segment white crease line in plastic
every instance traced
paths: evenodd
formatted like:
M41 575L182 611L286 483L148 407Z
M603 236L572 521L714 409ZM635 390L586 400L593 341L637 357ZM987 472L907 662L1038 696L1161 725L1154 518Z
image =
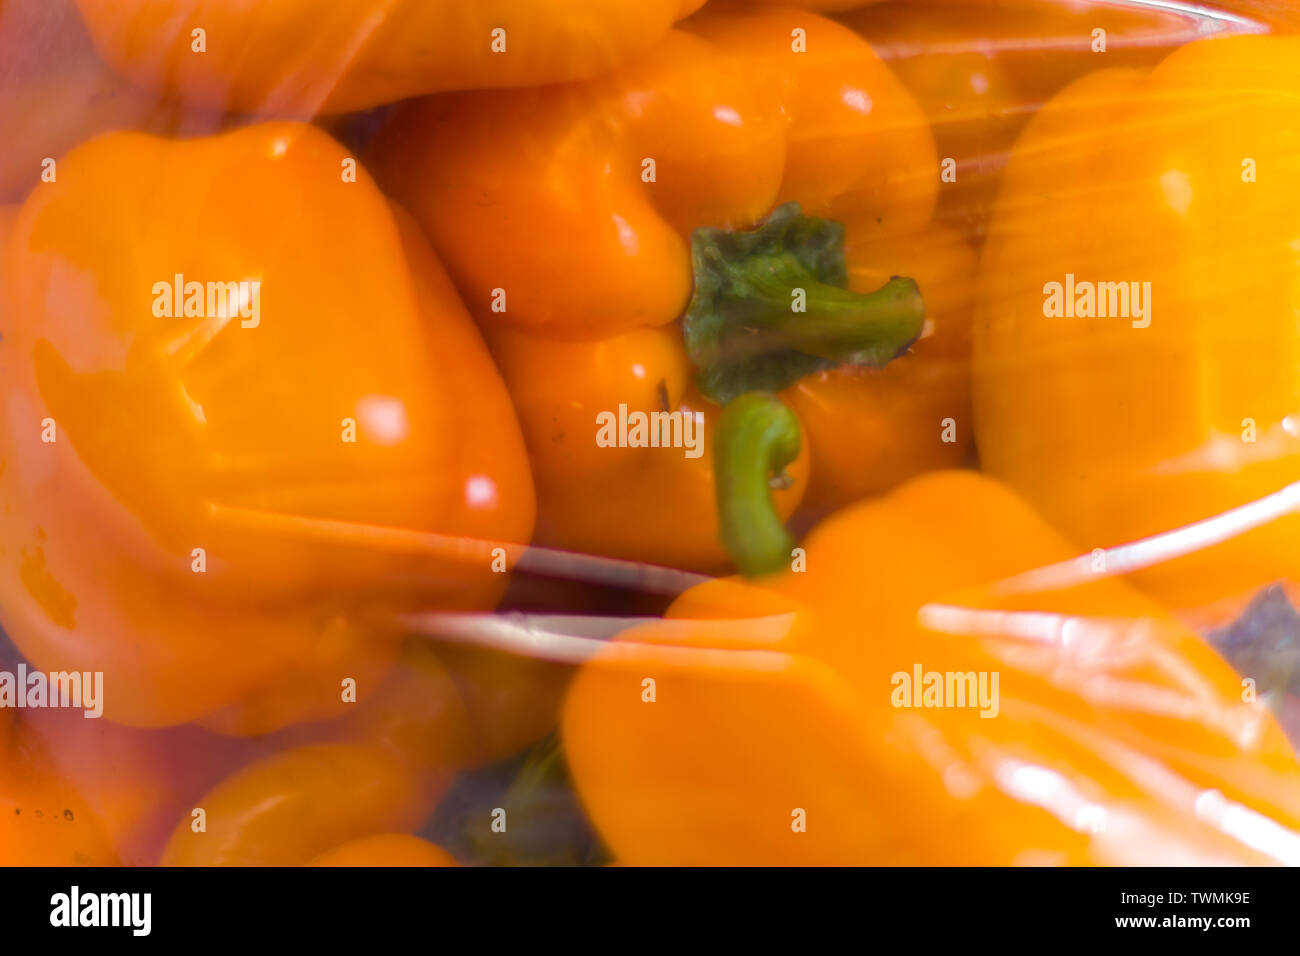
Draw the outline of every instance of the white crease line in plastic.
M1125 574L1197 552L1263 526L1300 509L1300 481L1262 498L1178 529L1104 550L1104 570L1094 570L1097 556L1094 552L1008 578L994 585L994 592L1000 594L1024 594L1065 589L1092 580Z
M781 671L789 668L797 658L781 651L746 648L730 649L610 640L618 634L639 624L654 624L658 633L676 626L695 632L702 626L727 622L647 617L583 616L528 614L519 612L495 613L424 612L398 616L397 620L413 632L433 639L484 647L522 656L578 665L599 654L606 660L653 660L665 663L753 671ZM774 641L788 633L794 614L779 614L745 620L749 636Z

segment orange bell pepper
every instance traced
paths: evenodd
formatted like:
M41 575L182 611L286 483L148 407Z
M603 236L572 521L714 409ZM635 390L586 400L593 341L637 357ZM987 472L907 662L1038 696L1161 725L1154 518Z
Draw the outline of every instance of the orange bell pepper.
M566 702L561 732L573 777L595 826L624 864L730 864L1293 863L1300 859L1300 763L1266 709L1243 701L1242 682L1208 645L1121 581L1080 571L1070 546L1005 487L977 473L953 471L919 477L886 497L851 507L828 519L805 539L806 569L744 582L718 579L682 594L665 619L624 633L579 671Z
M21 206L17 204L0 203L0 257L6 247L21 210ZM0 295L0 322L5 320L6 299L4 295ZM0 264L4 260L0 258Z
M375 778L388 791L366 798L403 808L412 786L422 794L418 805L430 808L453 773L500 759L539 739L555 725L567 668L519 658L506 662L472 648L443 648L412 640L380 688L341 719L287 727L277 734L256 739L220 737L194 726L137 729L102 720L87 720L76 710L40 709L25 711L22 724L29 739L48 753L44 778L80 795L88 821L97 821L108 849L127 866L155 864L180 820L192 823L191 810L209 805L204 795L229 778L239 782L238 795L215 798L228 839L237 843L246 838L229 830L259 825L250 821L261 811L241 803L237 820L232 805L248 793L266 795L266 787L315 788L315 798L328 804L336 765L331 758L302 777L288 777L298 762L288 753L362 750L383 755L366 757L385 770ZM322 851L339 859L330 865L364 865L369 858L382 865L431 865L418 840L389 837ZM254 761L270 762L273 768L262 776L249 768ZM196 832L193 853L211 850Z
M441 851L406 836L427 818L458 771L498 759L542 736L554 726L562 684L547 685L550 665L528 661L512 672L495 663L485 673L482 661L413 641L405 647L400 662L376 694L340 721L285 729L271 744L277 751L240 767L198 797L173 828L160 860L165 864L352 865L440 865L431 861ZM196 809L204 810L203 829L196 829ZM444 663L450 655L456 670Z
M552 547L685 568L708 569L726 564L726 554L720 543L715 505L714 436L718 410L690 384L690 369L677 327L658 327L596 341L558 341L503 331L489 335L495 356L515 402L531 454L539 501L536 541ZM667 412L681 417L683 441L689 440L684 427L694 421L695 449L664 447L612 447L595 442L602 413L614 417L621 405L635 413ZM806 450L784 470L789 484L778 492L778 508L788 518L801 499L809 475Z
M779 388L841 363L874 368L890 360L921 333L925 316L913 282L891 279L893 238L927 230L940 184L931 135L920 111L866 43L844 27L806 10L731 7L694 17L622 69L586 83L542 89L435 97L403 107L372 148L379 179L420 219L485 331L520 414L539 489L538 543L703 570L725 564L712 502L715 407L749 387ZM636 447L631 415L702 415L704 438L700 448ZM788 515L799 502L816 442L790 462L777 507ZM939 261L926 264L926 276L969 278L968 257L938 239ZM864 376L833 400L843 421L876 398L875 384ZM920 414L941 456L962 454L940 443L941 425L929 409ZM843 245L872 251L870 267L842 262ZM619 447L600 439L598 425L618 416ZM867 295L850 277L881 276L884 287ZM953 401L936 401L961 414L965 389ZM795 289L806 295L806 311L794 309ZM812 404L822 387L807 388Z
M189 811L193 798L249 760L260 745L244 739L220 737L193 726L166 728L132 728L103 719L86 719L79 710L49 708L25 710L22 719L32 737L40 742L48 756L49 771L65 787L75 790L97 820L117 860L124 866L153 865L176 819Z
M259 112L302 116L358 110L437 90L524 86L580 79L607 70L651 43L681 17L698 8L704 0L651 0L633 5L618 0L478 0L468 5L456 0L368 0L325 8L312 0L256 4L233 4L198 0L76 0L96 43L107 62L149 90L178 94L188 101L233 112Z
M38 737L10 709L0 709L0 866L98 865L114 865L118 861L110 839L99 819L75 790L59 777Z
M163 865L301 865L352 841L390 832L411 832L423 823L450 782L450 774L429 781L412 774L408 765L386 748L356 743L323 743L295 748L258 760L231 775L199 799L194 808L176 826L160 860Z
M1007 51L1001 48L1008 32L1026 30L1026 21L1042 22L1025 6L914 0L896 0L845 13L842 20L868 40L922 107L933 129L941 162L952 164L941 177L939 216L973 240L981 238L997 182L997 175L1017 132L1037 104L1031 101L1007 62Z
M507 575L492 572L491 545L528 540L535 512L529 468L509 399L477 332L415 226L392 208L362 169L351 183L344 149L312 126L274 122L207 139L170 142L135 133L109 133L63 158L59 180L35 191L18 215L5 250L0 378L5 382L0 440L0 539L7 543L0 585L0 620L28 660L40 669L103 671L107 717L134 725L173 724L207 716L222 729L249 734L345 712L341 684L350 677L362 696L374 691L397 649L393 611L433 607L489 608L499 599Z
M867 44L850 31L813 13L787 9L693 19L628 66L593 81L548 89L492 91L418 100L399 111L374 148L378 174L422 223L474 311L486 324L553 338L590 340L670 324L686 310L693 284L689 234L698 227L749 228L780 203L799 202L805 215L854 220L862 232L896 232L928 222L939 188L932 138L920 110ZM794 29L808 33L806 53L792 50Z
M1198 9L1054 0L893 0L844 13L842 21L865 36L922 106L934 129L940 157L956 166L942 182L938 215L971 239L983 239L1001 173L1018 131L1039 107L1068 82L1097 67L1152 65L1174 48L1209 32L1254 29L1249 22L1235 22Z
M1207 35L1262 31L1264 27L1251 16L1225 16L1218 12L1230 4L1217 2L1203 7L1080 0L892 0L844 13L840 19L863 32L907 81L928 110L946 90L956 112L960 103L995 103L1015 109L1017 100L1026 116L1072 81L1099 67L1138 67L1155 65L1174 49ZM1008 88L976 82L977 88L963 89L977 64L979 55L996 64L996 74ZM944 56L950 60L951 82L941 79ZM1001 110L993 110L989 119L995 119Z
M555 727L564 693L573 671L568 666L471 646L441 646L436 649L436 656L451 676L469 717L472 737L476 744L476 757L467 765L476 766L503 759L534 743Z
M1007 168L984 257L975 336L974 389L977 439L985 467L1017 487L1083 549L1112 547L1225 515L1217 525L1202 526L1162 543L1183 555L1149 567L1153 544L1130 550L1125 558L1137 581L1175 609L1197 608L1219 598L1236 606L1269 581L1300 579L1294 544L1300 525L1288 495L1268 499L1300 479L1298 342L1294 317L1300 305L1293 220L1300 212L1293 116L1300 99L1300 41L1290 37L1230 37L1185 45L1152 71L1106 70L1084 77L1055 97L1025 130ZM1256 501L1256 513L1227 514Z
M395 749L423 772L440 772L476 767L511 756L545 735L557 722L560 703L571 672L567 666L477 648L448 645L431 646L420 639L411 639L382 688L339 724L323 725L325 739L341 737L382 743ZM307 739L318 739L318 729L305 728Z

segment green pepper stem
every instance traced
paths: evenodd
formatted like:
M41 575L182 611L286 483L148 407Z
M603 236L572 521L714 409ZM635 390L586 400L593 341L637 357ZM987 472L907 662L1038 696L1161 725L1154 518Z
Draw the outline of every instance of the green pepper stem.
M802 435L797 416L774 395L766 392L748 392L729 402L719 419L714 442L714 466L721 540L738 569L748 578L771 573L788 566L795 541L778 515L771 494L773 476L783 476L783 469L798 456Z
M877 291L865 295L809 279L788 255L777 260L749 265L754 274L746 280L749 293L743 309L755 312L756 322L727 327L714 342L712 360L732 362L791 349L832 362L880 367L914 342L924 317L918 285L912 279L895 277ZM803 289L807 311L793 312L791 307L793 289Z
M691 237L695 290L683 322L687 352L698 370L697 382L704 395L721 404L748 390L778 391L810 374L842 363L879 368L907 349L922 331L925 309L915 281L896 277L871 294L849 291L844 252L844 226L833 221L804 216L796 203L779 206L763 224L748 233L699 228Z

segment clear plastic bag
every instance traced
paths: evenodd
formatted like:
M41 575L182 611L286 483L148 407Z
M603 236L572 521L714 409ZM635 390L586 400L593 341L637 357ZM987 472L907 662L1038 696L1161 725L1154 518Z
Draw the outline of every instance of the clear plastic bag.
M225 4L183 0L5 0L0 23L0 626L0 863L172 864L1189 864L1300 862L1293 662L1300 623L1292 604L1298 429L1296 183L1300 50L1289 6L1263 3L664 0Z

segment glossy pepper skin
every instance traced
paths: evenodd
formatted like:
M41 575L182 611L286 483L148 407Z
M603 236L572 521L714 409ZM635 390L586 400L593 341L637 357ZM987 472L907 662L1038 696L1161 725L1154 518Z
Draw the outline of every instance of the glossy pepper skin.
M1019 78L1006 62L1010 57L1003 47L1008 31L1024 30L1023 22L1034 17L1026 7L979 2L962 4L908 0L896 0L843 13L842 21L866 38L920 104L932 126L940 159L953 165L941 179L939 216L973 240L981 238L997 184L997 175L1016 134L1038 103L1015 81Z
M629 630L578 672L566 703L561 735L575 783L596 827L619 861L626 864L1114 864L1295 862L1300 845L1300 764L1266 710L1242 701L1242 681L1203 641L1125 583L1058 566L1076 551L1001 483L975 472L934 472L833 516L806 537L807 569L744 582L718 579L684 593L664 620ZM910 678L918 665L926 672L997 673L996 719L982 719L986 707L904 707L899 672ZM1026 572L1055 565L1053 582Z
M161 857L162 866L301 865L354 840L389 832L409 832L420 826L451 779L447 776L433 786L420 780L389 750L371 745L338 742L309 745L277 753L240 769L197 800L196 808L204 811L203 829L196 831L197 819L188 815L178 823Z
M920 111L867 45L849 30L805 10L783 9L696 17L625 68L587 83L554 88L468 94L417 101L399 113L376 149L380 180L393 189L429 234L475 314L488 324L555 338L588 339L672 323L686 308L692 288L689 235L697 226L748 228L781 202L799 201L804 214L862 221L892 231L929 221L938 189L933 143ZM791 30L807 32L807 53L792 51ZM507 293L505 311L492 311L494 288ZM655 159L654 182L643 180L644 159Z
M551 340L508 331L489 333L495 357L513 397L531 454L539 499L536 540L551 547L669 566L705 570L724 566L728 559L720 541L714 499L714 439L719 409L695 390L677 326L660 326L596 341ZM698 457L687 457L685 447L608 447L596 444L597 415L621 407L649 412L668 411L699 417L694 433L700 443ZM787 518L799 503L809 478L807 446L785 470L790 484L777 492L778 508Z
M346 0L324 6L311 0L235 4L214 0L76 0L104 59L145 88L177 95L193 103L230 111L301 116L352 111L440 90L525 86L573 80L603 72L651 43L681 17L699 7L704 0L652 0L631 5L621 0L422 0ZM195 28L205 29L204 50L196 53Z
M1250 14L1238 19L1214 14L1231 4L1215 3L1212 9L1173 5L1156 7L1130 3L1116 4L1068 0L891 0L842 12L838 18L868 37L928 109L943 104L959 115L966 105L993 107L989 115L996 128L1006 107L1026 118L1064 86L1103 65L1129 67L1153 66L1176 48L1206 35L1263 29Z
M1107 547L1180 528L1268 496L1300 478L1299 378L1300 344L1294 319L1300 300L1293 224L1300 215L1295 109L1300 102L1297 40L1283 37L1238 37L1197 42L1175 52L1151 72L1103 70L1064 89L1028 126L1010 159L984 258L974 342L974 391L977 437L985 467L1017 487L1082 548ZM1277 578L1294 579L1296 519L1280 510L1216 538L1188 539L1176 545L1183 558L1139 571L1137 581L1176 608L1196 607L1218 599L1235 602ZM1125 283L1128 311L1119 293L1098 294L1089 315L1086 284ZM1077 284L1069 313L1065 309L1067 275ZM1135 308L1145 282L1143 314ZM1107 317L1096 316L1104 297Z
M346 181L346 150L312 126L274 122L207 139L171 142L133 133L107 134L64 156L58 181L38 189L20 211L5 250L0 444L3 554L0 619L28 661L43 669L104 671L108 718L147 727L203 718L232 733L262 733L289 722L342 713L341 682L351 677L364 697L381 680L401 636L386 618L405 607L489 608L498 600L506 576L491 573L487 541L527 541L535 509L527 461L510 402L478 334L416 227L390 205L363 171ZM167 316L165 293L177 277L201 283L240 283L244 313L199 295L194 314Z
M736 6L694 17L632 63L598 80L558 88L436 97L404 107L373 149L380 179L413 211L443 257L491 344L521 416L539 488L539 541L548 545L693 568L714 568L725 562L709 500L713 482L708 454L690 460L679 449L607 448L595 444L597 414L619 410L704 412L707 442L717 413L692 384L694 374L677 325L696 287L690 236L698 227L747 231L782 203L797 202L805 215L846 222L849 244L921 229L929 222L939 186L933 144L920 111L866 44L846 29L805 9ZM802 457L793 462L777 507L788 514L802 495L807 470ZM806 37L806 53L791 49L795 30ZM783 290L781 308L789 311L790 289Z
M411 640L380 689L343 718L321 724L289 728L272 740L275 751L243 762L206 789L192 805L205 811L204 829L196 830L189 808L174 823L159 861L165 865L430 865L437 848L415 846L415 837L401 837L424 823L458 771L503 758L539 738L554 726L562 684L547 684L545 665L527 661L513 674L498 663L489 668L445 649Z

